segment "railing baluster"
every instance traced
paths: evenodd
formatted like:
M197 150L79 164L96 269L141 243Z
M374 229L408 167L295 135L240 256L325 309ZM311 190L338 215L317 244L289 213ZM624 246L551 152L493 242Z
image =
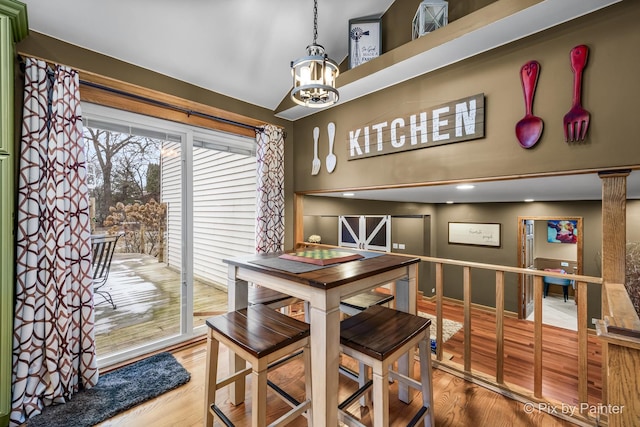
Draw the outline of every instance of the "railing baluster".
M496 381L499 385L504 383L504 271L496 271Z
M588 364L587 322L587 283L583 282L576 282L576 290L578 302L577 313L578 348L578 402L588 402L587 377L588 379Z
M443 265L442 263L436 263L436 316L437 320L436 343L437 341L436 357L439 362L443 360L443 297L443 284L444 280Z
M505 348L504 343L505 315L504 311L505 297L505 273L523 274L533 276L534 309L534 382L533 397L542 401L547 401L542 396L543 356L543 324L542 319L544 276L576 280L578 357L578 379L577 402L588 403L588 363L587 288L588 284L602 285L602 278L570 274L566 275L558 273L507 266L423 256L419 256L422 261L435 264L436 312L438 323L436 330L437 347L436 356L438 366L459 376L481 384L488 384L490 388L498 390L504 394L524 402L531 402L531 390L520 390L514 394L514 385L504 382ZM496 373L495 382L486 375L471 372L472 352L471 347L471 268L496 271ZM450 360L443 360L443 325L444 265L459 266L463 267L463 324L464 332L463 355L464 366ZM602 389L602 403L606 404L606 391ZM589 420L594 420L593 415L588 413L581 414ZM314 245L321 247L336 247L331 245ZM606 385L607 378L602 378L602 384ZM552 400L553 405L558 403Z
M534 396L538 398L542 398L542 320L543 316L542 309L543 287L543 276L536 276L534 279Z
M464 309L464 369L467 373L471 372L471 269L468 265L463 267Z

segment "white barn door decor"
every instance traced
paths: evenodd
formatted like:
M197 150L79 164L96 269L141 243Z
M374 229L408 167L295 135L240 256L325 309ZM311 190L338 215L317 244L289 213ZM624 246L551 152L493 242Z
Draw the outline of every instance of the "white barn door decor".
M339 216L339 246L367 250L391 251L391 215L370 215L368 216Z

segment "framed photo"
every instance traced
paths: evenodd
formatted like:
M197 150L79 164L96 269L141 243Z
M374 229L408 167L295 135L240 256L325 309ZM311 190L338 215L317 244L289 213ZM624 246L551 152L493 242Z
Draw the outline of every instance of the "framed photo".
M378 17L371 17L367 18L358 18L349 20L349 60L348 64L350 69L377 57L381 54L382 49L381 26L381 19Z
M501 246L501 223L481 223L459 222L449 222L448 235L448 242L451 244L459 244L497 247Z
M578 239L578 229L576 220L549 220L547 226L548 224L547 243L565 243L576 244Z

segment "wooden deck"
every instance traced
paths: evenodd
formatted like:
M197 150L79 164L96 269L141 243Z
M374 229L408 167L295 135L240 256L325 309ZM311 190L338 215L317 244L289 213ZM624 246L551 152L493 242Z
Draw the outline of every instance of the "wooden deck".
M143 344L180 334L180 272L167 267L165 263L159 263L156 258L147 255L116 253L113 258L111 272L107 283L103 289L109 289L116 306L116 310L96 296L95 328L97 352L99 357L137 347ZM194 312L226 311L227 303L227 293L201 280L194 280ZM194 326L202 325L207 316L194 317Z

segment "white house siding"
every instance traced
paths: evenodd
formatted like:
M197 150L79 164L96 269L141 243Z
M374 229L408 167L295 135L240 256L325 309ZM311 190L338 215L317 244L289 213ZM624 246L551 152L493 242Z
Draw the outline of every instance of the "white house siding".
M182 247L182 192L181 147L179 142L164 141L162 149L161 164L161 202L167 203L167 226L165 244L165 262L171 267L181 270Z
M194 147L193 156L193 211L194 219L193 232L194 276L226 287L227 266L222 259L255 252L255 211L256 189L256 163L255 156L223 152L206 148Z

